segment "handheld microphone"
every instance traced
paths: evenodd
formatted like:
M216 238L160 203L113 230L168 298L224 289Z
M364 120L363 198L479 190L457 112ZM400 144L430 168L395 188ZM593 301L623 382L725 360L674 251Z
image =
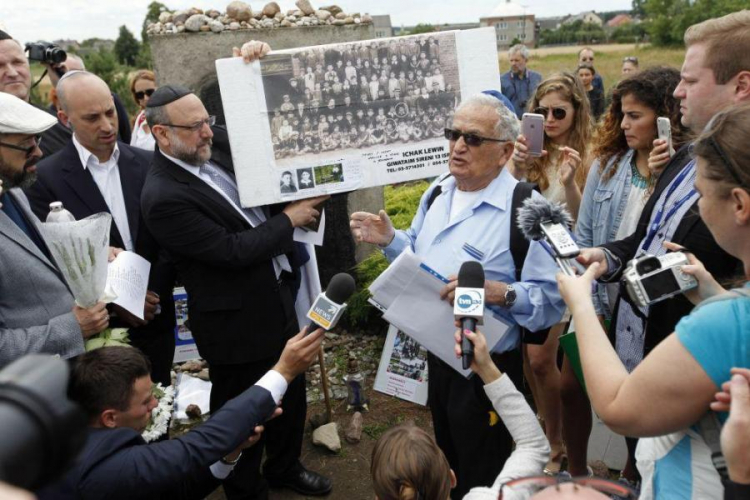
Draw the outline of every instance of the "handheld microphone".
M568 260L579 255L580 249L575 242L569 231L573 221L572 217L562 204L551 202L541 197L534 197L525 200L522 207L518 209L517 224L526 239L530 240L539 241L556 262L559 268L567 275L574 276L573 268Z
M458 283L455 291L454 310L454 316L461 321L461 340L462 366L464 370L470 367L474 354L474 347L470 340L463 335L464 330L476 331L476 326L483 323L485 291L484 287L485 277L482 265L475 261L467 261L462 264L458 274Z
M343 312L347 305L345 302L355 291L355 282L352 276L346 273L337 273L331 280L326 291L319 294L313 303L307 315L311 322L308 329L308 334L318 328L322 328L327 331L335 327Z

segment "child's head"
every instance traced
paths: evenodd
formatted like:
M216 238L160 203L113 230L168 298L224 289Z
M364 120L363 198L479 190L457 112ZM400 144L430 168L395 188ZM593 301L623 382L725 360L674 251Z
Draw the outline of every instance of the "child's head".
M455 485L455 476L449 466L446 457L437 445L433 437L422 429L412 424L405 424L386 431L377 442L373 450L371 462L371 472L375 495L380 500L448 500L450 491Z

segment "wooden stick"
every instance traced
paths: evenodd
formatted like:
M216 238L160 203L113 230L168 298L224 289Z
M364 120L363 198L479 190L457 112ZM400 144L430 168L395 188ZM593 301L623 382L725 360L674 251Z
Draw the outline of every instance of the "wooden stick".
M326 365L325 367L324 350L321 343L318 354L318 358L320 367L321 375L321 380L324 394L326 409L327 419L328 423L332 421L332 408L329 394L327 374Z

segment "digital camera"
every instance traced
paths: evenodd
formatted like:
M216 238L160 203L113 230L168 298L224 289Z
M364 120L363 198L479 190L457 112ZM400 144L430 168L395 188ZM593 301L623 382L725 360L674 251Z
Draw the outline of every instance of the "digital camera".
M28 53L28 59L30 60L53 65L65 62L67 58L66 52L58 46L48 42L37 42L33 43L27 43L25 48Z
M698 283L694 277L681 271L681 267L690 264L685 254L681 252L673 252L660 256L646 255L632 260L628 264L623 276L624 281L629 295L635 304L645 307L674 296L697 287Z

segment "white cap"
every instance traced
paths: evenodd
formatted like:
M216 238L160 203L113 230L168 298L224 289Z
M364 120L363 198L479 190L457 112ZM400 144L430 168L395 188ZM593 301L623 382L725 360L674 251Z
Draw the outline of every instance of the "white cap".
M54 126L57 122L57 118L49 113L33 106L9 93L0 92L0 133L11 134L25 134L32 135L39 134Z

